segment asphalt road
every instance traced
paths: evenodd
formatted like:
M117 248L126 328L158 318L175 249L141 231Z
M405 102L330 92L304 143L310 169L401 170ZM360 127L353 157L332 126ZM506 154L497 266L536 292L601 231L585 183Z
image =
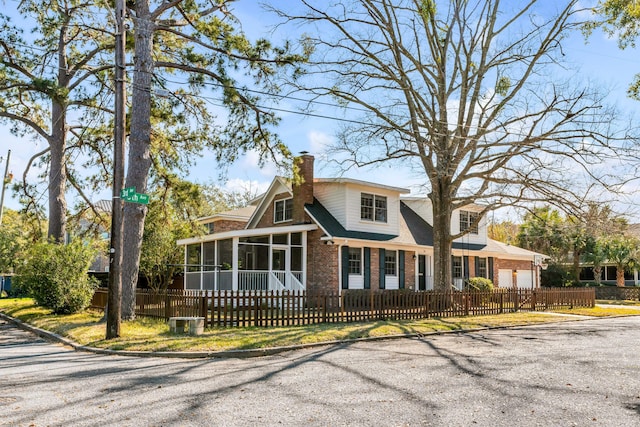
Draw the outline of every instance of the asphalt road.
M531 327L350 344L317 348L252 359L218 359L198 360L120 357L77 352L47 342L0 321L0 426L13 426L323 426L640 426L640 317L567 322Z

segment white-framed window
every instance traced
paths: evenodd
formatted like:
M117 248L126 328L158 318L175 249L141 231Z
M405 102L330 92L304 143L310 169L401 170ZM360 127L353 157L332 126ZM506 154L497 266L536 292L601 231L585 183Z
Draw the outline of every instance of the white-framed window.
M385 270L385 276L397 276L397 252L395 251L385 250L385 258L384 262Z
M452 270L453 278L463 278L462 257L457 256L453 256L455 257L452 257Z
M476 276L478 277L487 278L487 258L478 258L477 261L477 266L478 268L476 272Z
M293 198L278 200L274 202L274 223L278 223L292 220L293 204Z
M467 231L471 234L478 234L478 226L477 222L479 214L477 212L467 211L460 211L460 231L462 232Z
M353 248L349 247L349 275L361 275L362 271L362 248Z
M387 222L387 197L368 193L361 193L361 219L363 220L379 222Z

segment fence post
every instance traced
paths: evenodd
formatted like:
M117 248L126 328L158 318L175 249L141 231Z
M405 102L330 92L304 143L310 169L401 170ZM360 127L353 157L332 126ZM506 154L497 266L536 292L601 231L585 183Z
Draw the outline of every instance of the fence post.
M536 291L532 289L531 302L531 309L534 313L536 310Z
M165 317L167 321L171 316L170 303L170 299L169 292L167 291L165 291Z
M201 291L200 295L201 303L201 311L200 316L204 318L204 322L206 327L208 314L207 303L206 291Z
M469 316L470 306L470 293L468 290L463 296L464 300L465 314L465 316Z
M371 290L369 290L369 305L370 307L369 312L369 316L373 317L374 313L374 302L373 291Z

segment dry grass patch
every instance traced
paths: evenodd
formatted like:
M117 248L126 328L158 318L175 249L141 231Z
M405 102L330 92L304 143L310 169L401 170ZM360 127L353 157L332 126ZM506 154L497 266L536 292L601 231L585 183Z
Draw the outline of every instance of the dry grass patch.
M100 322L103 313L90 311L73 315L53 315L49 311L36 306L31 299L2 299L0 303L0 310L9 315L44 329L55 332L83 345L114 350L145 351L199 351L208 352L228 350L256 349L333 341L400 335L425 334L443 331L454 331L487 327L526 325L571 320L540 313L513 313L470 317L436 318L420 320L395 320L355 323L319 324L315 325L259 328L224 328L207 329L203 335L197 336L178 335L170 334L167 323L163 320L141 318L131 322L123 322L121 326L121 338L110 340L105 339L106 325Z
M640 301L634 300L596 300L596 304L607 305L620 305L635 306L639 306L640 308Z
M640 315L640 308L605 307L597 306L592 308L579 308L557 309L553 312L568 314L580 315L598 317L623 316L629 316Z

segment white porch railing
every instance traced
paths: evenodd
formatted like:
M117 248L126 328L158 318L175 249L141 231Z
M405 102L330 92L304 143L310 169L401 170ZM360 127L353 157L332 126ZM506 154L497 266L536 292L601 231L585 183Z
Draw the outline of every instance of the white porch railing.
M283 282L284 278L284 272L278 271L274 272L269 272L269 280L268 291L281 291L286 289Z
M268 286L267 285L269 281L269 271L238 271L238 290L267 290Z
M302 283L302 272L275 271L255 270L242 270L237 273L238 280L237 290L244 291L264 291L301 290L305 290L305 286ZM233 271L229 270L214 272L187 272L185 279L185 289L199 289L215 291L233 290Z
M295 291L303 291L305 290L305 286L303 285L301 281L302 277L302 272L288 272L288 281L289 289Z

